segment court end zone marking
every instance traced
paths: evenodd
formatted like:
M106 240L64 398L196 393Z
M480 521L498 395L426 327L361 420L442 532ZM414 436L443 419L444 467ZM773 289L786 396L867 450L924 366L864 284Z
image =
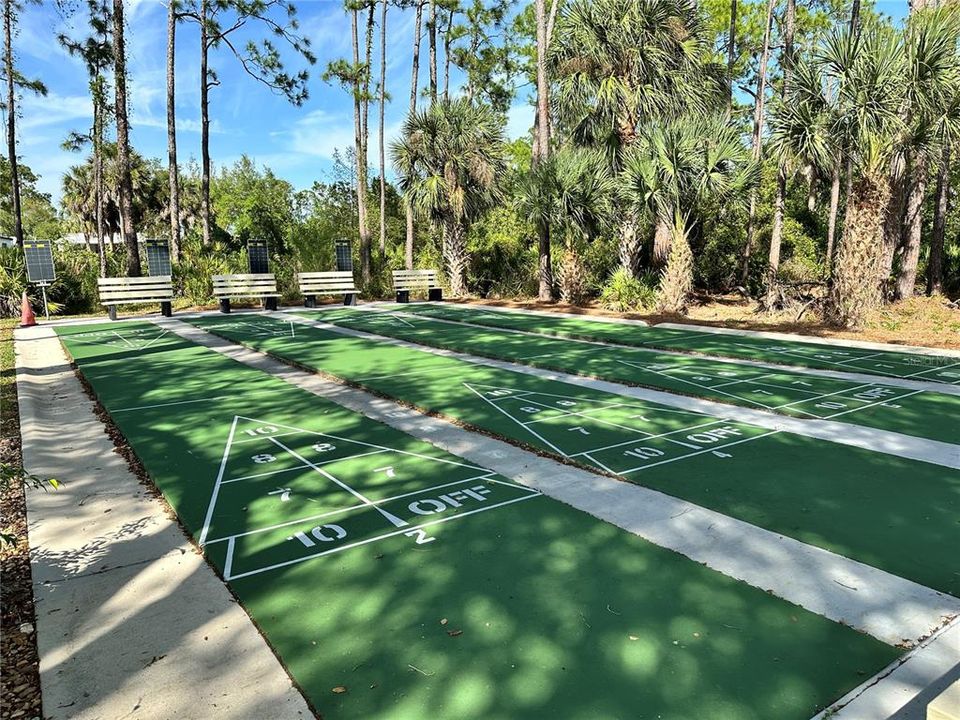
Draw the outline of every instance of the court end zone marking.
M363 502L350 506L339 508L316 514L298 518L255 529L207 540L207 546L253 535L261 534L289 526L321 519L364 508L369 506ZM533 494L541 494L536 489L496 479L492 477L494 471L490 471L486 474L454 481L412 491L374 501L374 504L384 504L405 498L472 482L482 481L495 483ZM303 470L305 466L292 469Z
M443 458L439 458L351 439L323 432L308 430L274 422L269 422L239 415L235 415L231 424L213 489L211 495L198 541L198 545L202 547L206 544L215 508L221 487L224 483L224 475L236 433L237 425L240 419L253 423L272 426L306 434L328 438L385 451L465 468L484 473L490 472L484 468Z
M234 416L228 435L219 467L218 472L208 505L198 542L201 547L205 544L210 527L217 499L222 482L236 430L238 422L240 416Z
M259 574L338 552L396 536L408 534L433 526L520 502L543 496L540 492L525 495L485 507L472 510L412 526L408 525L404 528L377 536L349 543L324 551L234 575L224 575L224 580L235 580ZM228 563L232 570L232 552ZM232 546L228 542L228 551L232 551Z
M581 417L637 434L637 438L605 446L568 454L530 428L530 422L523 422L498 405L496 400L489 399L469 384L464 382L465 386L503 414L548 445L565 458L585 457L599 468L614 475L623 475L659 465L670 463L707 453L717 453L725 448L770 436L781 432L779 429L705 448L673 439L667 436L678 433L696 431L707 426L729 421L724 419L712 420L704 416L705 422L658 435L603 419L583 412L570 412L544 419L545 421L572 416ZM668 459L619 471L614 470L593 457L594 453L621 446L654 438L663 438L668 442L694 450ZM523 398L524 402L553 410L551 406L532 400L529 396ZM620 407L627 404L616 404L598 407L593 411L601 411L610 407ZM510 392L510 388L501 388L494 386L480 386L489 389ZM586 402L579 398L551 394L551 396ZM500 400L514 399L514 395L503 395Z
M272 436L268 436L267 439L304 464L328 479L361 501L361 503L376 510L389 522L397 527L406 527L410 524L379 506L358 491L332 474L313 463Z
M960 612L958 601L916 583L812 545L771 532L640 485L620 481L527 452L503 440L472 433L448 421L432 417L399 417L387 408L394 406L362 389L347 388L304 369L289 374L289 366L274 358L267 358L268 372L299 388L452 453L461 452L507 477L520 477L518 468L529 468L532 474L521 482L545 490L545 494L665 548L685 555L722 573L756 587L771 589L780 597L836 621L842 621L889 644L926 636L942 624L942 617ZM253 367L247 348L235 341L205 333L199 329L176 320L174 332ZM755 556L732 551L742 547L746 539L758 547L777 551L775 563L757 563ZM825 579L816 589L795 579L811 574ZM704 543L690 542L697 537L710 539ZM643 396L636 399L650 403L651 398ZM753 412L740 408L728 408L737 412Z

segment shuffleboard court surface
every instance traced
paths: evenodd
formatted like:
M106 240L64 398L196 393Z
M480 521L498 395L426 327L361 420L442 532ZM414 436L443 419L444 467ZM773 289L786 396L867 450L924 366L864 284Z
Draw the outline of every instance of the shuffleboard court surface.
M346 336L335 331L258 316L248 316L225 320L213 317L193 318L189 322L216 334L430 412L434 412L500 438L679 497L767 529L826 549L960 597L960 561L949 538L957 538L960 515L960 472L948 468L700 414L437 355L422 350L400 347L380 340Z
M725 576L399 432L143 322L57 329L82 373L181 520L223 576L315 708L324 718L395 719L545 718L600 719L644 716L691 720L704 717L733 720L806 719L887 665L901 651ZM365 365L364 348L355 347L354 361Z
M800 418L834 420L951 443L960 443L960 396L901 388L881 383L864 383L783 371L776 371L687 355L670 355L627 347L613 348L576 340L520 334L506 329L457 324L398 312L374 312L347 309L304 314L310 318L431 346L571 373L749 407Z
M871 374L960 385L960 358L868 349L851 346L817 344L790 339L777 339L706 332L695 328L679 329L606 322L601 319L573 318L561 316L551 317L445 304L419 304L409 306L405 311L446 319L467 321L475 324L514 329L561 337L597 340L623 345L664 349L710 356L735 358L818 369Z

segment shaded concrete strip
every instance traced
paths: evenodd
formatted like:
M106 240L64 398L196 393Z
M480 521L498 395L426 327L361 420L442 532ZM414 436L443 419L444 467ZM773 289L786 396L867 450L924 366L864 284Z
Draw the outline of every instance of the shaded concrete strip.
M288 314L286 319L349 336L364 338L481 365L566 383L731 420L735 420L774 430L784 431L799 435L949 467L960 470L960 446L948 443L835 421L793 418L773 413L660 391L643 388L475 356L427 346L376 334L342 327L301 316Z
M881 385L960 396L960 386L939 382L918 380L836 370L826 370L790 365L657 348L618 344L606 341L563 337L509 328L482 325L463 320L454 320L410 313L380 304L364 304L352 308L372 312L390 312L400 316L460 326L473 327L482 330L512 333L541 338L546 338L636 352L681 357L688 360L692 357L701 358L707 361L762 369L776 372L828 378L862 384ZM297 313L303 310L298 308L280 311L286 313Z
M27 492L29 528L44 717L49 720L122 718L306 718L314 715L244 611L185 536L162 502L154 498L130 471L95 414L50 326L16 331L17 377L25 469L42 477L55 477L64 484L57 492Z
M960 612L960 600L883 571L646 488L565 465L399 405L391 401L302 370L179 321L158 319L154 322L179 335L404 432L514 480L660 545L834 620L844 622L891 644L920 640Z
M892 720L923 720L927 718L926 708L929 702L953 683L960 680L960 619L959 617L880 673L849 693L817 716L814 720L876 720L883 717Z

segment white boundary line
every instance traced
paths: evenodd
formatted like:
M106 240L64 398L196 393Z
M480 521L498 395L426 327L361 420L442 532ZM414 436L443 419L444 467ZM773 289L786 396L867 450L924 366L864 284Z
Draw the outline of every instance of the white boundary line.
M371 500L355 489L332 474L313 463L279 441L272 437L268 436L269 440L295 458L331 481L358 499L364 504L376 510L389 522L397 527L407 527L409 523L378 506Z
M529 427L515 418L479 392L467 382L461 383L469 390L507 417L512 420L522 428L529 432L562 456L567 457L566 453L534 430Z
M458 462L444 458L440 458L413 452L401 450L363 441L347 438L329 433L296 427L276 422L269 422L261 419L244 416L237 416L241 419L265 425L269 425L326 438L330 438L351 444L374 448L409 456L484 472L486 468L480 467Z
M126 412L143 410L187 404L225 400L229 396L216 396L218 397L202 398L189 400L155 404L123 408L111 410L111 414L122 412Z
M205 544L206 538L209 532L214 510L228 460L239 417L235 415L231 424L226 443L225 444L218 472L209 502L204 521L199 538L198 543L201 547Z
M660 323L650 327L678 330L688 330L692 328L701 332L778 340L813 345L824 345L838 347L848 347L898 353L960 358L960 350L956 350L908 345L904 345L838 338L823 338L793 333L777 333L766 331L758 331L681 323Z
M370 538L350 543L344 544L328 550L246 572L233 575L228 579L233 580L248 577L320 557L393 537L472 515L543 496L538 492L534 494L528 494L492 505L448 516L414 526L407 525L401 529Z
M316 520L359 509L371 507L365 503L360 503L353 505L335 509L312 515L306 516L264 527L224 536L207 541L206 546L235 539L264 533L299 524ZM452 486L482 480L496 482L529 492L534 492L530 488L522 486L495 480L491 477L492 471L487 474L450 482L374 501L373 504L382 504Z
M464 320L449 320L425 315L418 318L437 322L526 335L543 339L609 347L623 351L689 358L699 358L705 362L739 366L754 367L783 374L807 375L815 377L863 383L869 382L930 391L951 395L960 395L960 385L930 380L914 380L909 377L887 376L875 373L832 370L741 358L727 357L698 352L675 350L650 346L626 345L605 341L552 335L530 331L474 324ZM387 310L367 304L353 309L367 312L387 314ZM309 314L315 312L296 309L289 312L307 321L311 321ZM929 368L920 372L929 372L939 368ZM329 324L321 320L316 320L323 325ZM535 356L517 361L527 361ZM402 309L391 312L402 313Z
M268 356L175 320L169 327L179 335L333 402L467 459L664 547L682 554L717 571L767 591L832 620L843 622L892 645L907 639L915 641L942 626L944 619L960 613L960 600L864 564L639 485L628 483L531 454L506 442L475 434L445 420L413 412L396 415L396 403L302 370L291 371L289 366Z
M708 448L653 463L643 465L620 471L618 474L623 475L646 469L660 465L667 464L699 455L707 453L721 450L725 448L753 441L779 433L781 431L773 430L768 432L719 445L712 446Z
M752 424L771 429L781 430L797 435L870 450L904 458L960 469L960 445L922 438L895 432L835 421L816 419L802 419L755 409L661 391L619 384L614 382L491 359L423 345L362 331L354 330L303 317L297 321L324 330L346 336L366 339L444 357L455 358L475 365L500 369L628 397L683 411ZM193 328L203 334L202 328Z

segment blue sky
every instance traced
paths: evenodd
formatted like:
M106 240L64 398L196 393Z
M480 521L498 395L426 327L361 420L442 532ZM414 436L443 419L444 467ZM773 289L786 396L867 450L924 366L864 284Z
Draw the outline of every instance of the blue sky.
M352 103L344 90L325 84L320 77L328 61L351 55L350 24L340 0L300 0L297 4L303 34L311 39L318 62L311 70L309 101L297 108L247 76L224 48L214 52L211 61L223 84L211 91L211 153L215 166L232 163L244 153L272 169L300 190L329 175L333 150L349 148L353 141ZM23 97L19 127L19 150L24 162L41 175L40 189L59 198L61 173L81 159L79 155L63 151L59 146L70 131L87 131L91 115L85 68L56 42L56 33L65 32L79 38L86 30L83 15L64 18L51 0L24 9L15 46L21 71L29 77L40 77L50 90L47 98ZM166 5L158 0L135 0L127 4L132 143L144 156L166 157L165 88ZM198 33L194 24L179 27L177 43L177 84L178 146L181 164L200 154ZM414 15L412 10L404 11L391 7L388 19L387 87L394 100L387 108L385 125L388 140L396 136L408 106ZM523 89L508 116L508 135L516 138L527 132L533 121L533 110ZM898 19L906 13L907 0L880 0L877 9ZM425 40L421 56L421 86L427 81ZM376 113L371 107L370 127L375 144ZM290 57L289 67L299 67L297 59ZM452 86L460 82L454 72ZM370 159L376 163L373 144Z

